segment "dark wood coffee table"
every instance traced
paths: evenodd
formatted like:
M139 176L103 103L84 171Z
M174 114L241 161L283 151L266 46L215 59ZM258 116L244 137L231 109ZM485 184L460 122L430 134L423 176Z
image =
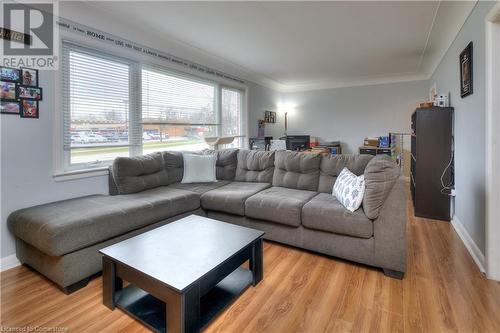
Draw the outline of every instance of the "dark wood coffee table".
M160 332L198 332L204 327L219 313L230 304L251 284L255 285L263 279L263 261L262 238L264 232L234 225L199 216L192 215L177 221L105 248L100 251L103 256L103 304L113 310L118 307L153 330ZM249 260L249 270L240 266ZM128 281L129 285L123 289L123 280Z

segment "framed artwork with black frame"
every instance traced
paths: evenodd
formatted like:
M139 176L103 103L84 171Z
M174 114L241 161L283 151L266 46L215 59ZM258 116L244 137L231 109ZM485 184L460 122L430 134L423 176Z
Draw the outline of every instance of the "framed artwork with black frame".
M276 123L276 112L271 111L270 114L270 123Z
M5 81L0 81L0 99L3 101L15 101L17 97L17 89L16 84L15 82Z
M18 85L18 91L17 98L22 99L36 100L38 101L42 100L42 88L22 85Z
M9 101L1 100L0 103L0 114L20 115L21 103L18 101Z
M265 111L264 116L264 122L267 123L276 123L276 112L270 111Z
M34 100L21 100L21 104L20 115L21 118L39 118L39 114L38 101Z
M21 75L21 84L25 86L30 86L37 87L38 85L38 70L30 68L22 67L20 67Z
M466 48L462 51L459 58L460 64L460 87L461 97L463 98L473 93L473 42L470 42Z
M19 69L1 66L0 67L0 80L2 81L6 81L20 83L21 81L21 74Z

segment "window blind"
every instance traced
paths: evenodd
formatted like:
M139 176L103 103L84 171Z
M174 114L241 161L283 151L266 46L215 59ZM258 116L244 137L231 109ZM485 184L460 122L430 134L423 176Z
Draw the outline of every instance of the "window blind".
M103 55L85 50L79 47L68 44L63 44L63 94L65 102L63 104L65 120L64 133L64 145L66 150L79 145L74 136L80 136L96 134L106 137L113 132L119 132L123 142L128 143L128 131L130 100L130 64L111 59ZM115 140L105 140L101 139L102 143L110 143Z
M207 81L188 74L177 73L168 69L144 64L142 62L126 59L103 52L63 41L61 62L63 107L63 169L68 170L92 168L109 165L114 158L121 156L134 156L164 150L199 150L208 147L203 138L224 135L241 136L233 145L239 145L243 143L242 133L244 118L243 106L244 92L237 89L224 86L216 82Z
M238 136L242 135L242 130L241 132L242 124L242 102L243 93L238 90L226 88L222 88L221 93L221 116L222 136Z
M215 109L216 95L216 89L215 85L210 84L179 76L160 70L148 68L143 68L142 73L142 117L143 123L158 123L174 125L176 124L193 125L217 125L217 117Z
M140 113L136 105L132 104L134 98L131 94L134 78L132 68L134 63L96 51L88 49L69 43L64 42L62 53L62 68L63 78L62 83L63 105L63 147L65 152L65 164L67 169L72 169L80 165L99 166L119 156L129 156L129 147L134 144L138 146L140 142L140 123L136 120L138 126L131 125Z

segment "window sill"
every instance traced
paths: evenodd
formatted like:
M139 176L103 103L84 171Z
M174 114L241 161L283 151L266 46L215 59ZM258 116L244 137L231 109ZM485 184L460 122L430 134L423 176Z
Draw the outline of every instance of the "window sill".
M61 182L75 180L79 179L95 177L104 176L109 174L108 167L102 167L93 169L75 170L69 171L53 174L53 178L55 182Z

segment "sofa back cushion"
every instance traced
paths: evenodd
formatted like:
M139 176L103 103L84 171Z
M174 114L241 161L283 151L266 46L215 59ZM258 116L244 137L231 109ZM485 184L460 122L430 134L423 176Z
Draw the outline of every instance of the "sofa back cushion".
M372 155L337 155L333 156L330 155L321 157L320 172L318 188L318 192L332 194L333 186L338 176L343 169L345 167L357 176L363 175L366 166L373 157Z
M277 186L302 190L316 191L318 187L319 173L319 167L321 160L321 155L315 154L286 151L277 151L275 158L275 168L272 185Z
M380 211L386 199L401 173L399 167L389 156L383 155L377 155L367 165L364 172L365 178L365 194L363 200L363 209L367 217L371 219L375 219L378 218Z
M181 151L163 151L162 154L164 161L164 165L168 175L168 184L179 183L182 181L183 175L183 157Z
M216 178L219 180L234 180L236 171L238 149L225 149L217 151L216 170ZM171 184L181 182L183 177L183 168L184 166L182 152L178 151L166 151L162 153L166 170L168 175L168 184ZM205 151L187 152L191 154L209 154L214 152L211 150L203 150Z
M216 171L216 175L218 180L234 180L236 172L237 164L238 149L226 149L222 150L217 151Z
M112 168L113 178L119 194L127 194L134 193L157 187L164 185L168 185L168 179L166 169L165 171L162 155L160 152L136 157L119 157L114 160Z
M275 155L275 151L263 151L239 150L237 158L237 166L235 180L237 181L252 182L271 183L273 178Z

